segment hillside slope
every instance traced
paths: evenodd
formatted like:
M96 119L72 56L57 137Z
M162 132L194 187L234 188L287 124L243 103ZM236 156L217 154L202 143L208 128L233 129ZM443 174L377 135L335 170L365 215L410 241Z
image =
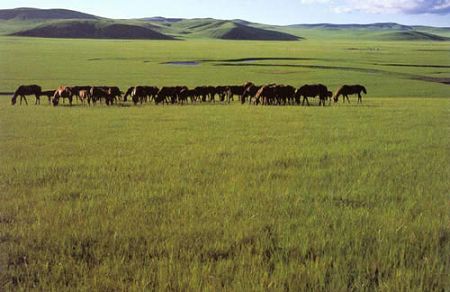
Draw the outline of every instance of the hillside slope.
M0 20L10 20L14 19L19 20L29 20L40 19L44 20L65 19L99 19L99 17L93 15L70 10L64 9L47 9L25 8L18 8L14 9L8 9L0 10Z
M205 19L193 19L183 20L167 25L166 31L171 33L178 34L188 37L201 38L208 38L230 40L263 40L286 41L294 41L300 38L291 34L278 31L254 27L250 23L240 20L232 21L211 19L210 17Z
M41 37L52 38L83 38L106 39L146 39L169 40L174 38L148 28L136 25L117 23L105 23L93 21L63 21L65 22L60 22L41 25L35 28L11 34L17 36Z

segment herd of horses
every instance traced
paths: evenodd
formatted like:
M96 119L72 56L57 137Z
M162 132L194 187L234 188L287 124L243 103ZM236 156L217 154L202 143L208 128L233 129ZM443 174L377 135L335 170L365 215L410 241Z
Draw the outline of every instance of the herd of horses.
M150 102L157 104L179 104L203 102L214 102L229 103L237 97L241 104L249 103L255 105L306 105L310 105L308 98L319 98L319 106L325 106L327 100L337 102L342 95L344 101L350 102L349 95L358 95L357 103L362 103L362 93L367 94L366 88L361 85L344 85L339 88L334 95L324 84L304 85L298 88L288 85L271 84L265 85L256 85L249 81L243 85L229 86L200 86L190 89L186 86L176 86L159 88L154 86L132 86L125 93L115 86L61 86L55 90L43 91L39 85L20 85L11 99L12 106L16 104L18 96L22 105L23 101L28 105L26 96L34 95L36 99L35 104L40 104L40 97L47 96L48 102L57 107L61 100L68 99L70 106L75 98L83 104L94 105L98 102L102 103L104 101L106 105L112 105L120 101L127 102L129 98L135 105Z

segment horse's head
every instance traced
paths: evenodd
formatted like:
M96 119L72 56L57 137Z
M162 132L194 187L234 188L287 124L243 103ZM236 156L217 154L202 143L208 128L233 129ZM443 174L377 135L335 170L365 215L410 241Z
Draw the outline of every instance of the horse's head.
M17 96L13 96L11 100L11 104L14 105L16 104Z
M59 103L59 97L55 96L52 100L53 106L57 106Z
M363 90L364 94L367 94L367 91L365 87L363 85L362 87L362 92Z

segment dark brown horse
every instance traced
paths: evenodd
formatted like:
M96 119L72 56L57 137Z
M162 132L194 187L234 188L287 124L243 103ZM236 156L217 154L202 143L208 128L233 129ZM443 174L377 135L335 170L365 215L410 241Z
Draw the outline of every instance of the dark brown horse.
M26 95L35 95L36 99L35 104L41 103L40 102L40 97L42 90L41 86L35 85L22 85L17 88L11 100L12 105L16 104L17 97L20 96L20 106L22 103L22 98L25 102L27 106L28 105L26 97Z
M55 93L55 90L49 90L47 91L41 91L40 97L41 96L47 96L49 105L51 102L51 100Z
M319 101L319 106L321 105L325 106L325 103L327 99L332 97L332 93L328 90L326 86L321 84L317 84L313 85L305 85L301 87L296 91L295 96L296 103L299 104L302 97L303 97L302 105L304 105L305 99L309 107L309 104L308 97L312 97L314 98L318 96L319 96L320 100Z
M135 105L139 102L142 104L144 101L147 102L149 98L150 100L154 98L160 90L156 87L152 86L135 86L129 93L130 89L127 90L126 95L130 95L132 98L132 100ZM126 101L126 97L124 97L125 102Z
M334 102L338 102L340 96L342 95L343 97L343 102L345 103L346 98L348 102L349 104L350 102L348 95L358 95L358 103L362 103L362 98L361 93L367 94L367 91L365 87L361 85L344 85L338 89L334 97Z

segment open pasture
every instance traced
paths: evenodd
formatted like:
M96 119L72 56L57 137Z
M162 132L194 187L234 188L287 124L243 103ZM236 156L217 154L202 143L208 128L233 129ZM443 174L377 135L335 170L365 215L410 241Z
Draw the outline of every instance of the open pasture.
M275 82L294 85L322 82L332 90L345 83L362 83L369 89L362 105L340 103L329 107L258 107L234 103L230 105L140 106L53 107L48 105L11 106L7 95L0 100L0 290L28 290L33 287L45 290L118 290L127 289L172 290L299 291L303 290L342 291L380 290L393 291L445 291L448 287L450 245L449 164L449 113L448 86L444 82L450 78L446 43L402 42L305 41L292 43L270 42L231 42L198 40L162 42L27 39L0 37L0 91L11 92L20 84L38 84L47 90L61 85L117 85L123 90L132 85L209 85ZM166 62L199 62L186 66Z

